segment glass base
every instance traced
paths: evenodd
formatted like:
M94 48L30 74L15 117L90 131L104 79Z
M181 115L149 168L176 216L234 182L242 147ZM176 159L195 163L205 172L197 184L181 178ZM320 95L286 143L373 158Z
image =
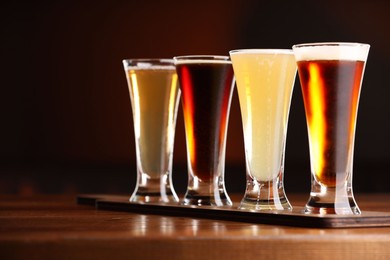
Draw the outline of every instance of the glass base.
M279 177L270 181L259 181L252 179L247 180L247 185L245 195L240 204L239 209L246 210L292 210L292 207L287 198L284 191L283 185Z
M171 180L168 178L168 174L164 174L161 178L155 178L151 179L145 178L139 178L139 182L135 189L135 190L129 200L131 202L149 203L147 202L155 203L159 202L168 203L176 203L180 201L174 190L171 184Z
M131 202L149 203L147 202L155 203L159 202L170 203L177 203L179 200L176 194L172 193L167 193L163 194L159 192L146 192L138 191L134 193L133 193L129 200Z
M275 200L270 199L272 200L266 199L268 200L262 200L247 198L245 197L241 202L239 208L239 209L246 210L292 210L292 207L287 199L288 198L284 198Z
M201 194L195 191L189 191L188 190L181 204L183 205L210 206L231 206L232 202L229 197L225 192L218 193L217 196L213 195L207 195Z
M342 196L336 197L328 193L333 193L328 191L326 195L322 194L312 193L303 211L308 214L325 214L348 215L357 215L362 214L354 199L352 196Z
M353 195L351 181L349 180L345 180L339 181L336 186L332 187L319 183L312 175L312 185L311 190L310 197L303 211L308 214L325 214L348 215L357 215L362 214L355 200Z

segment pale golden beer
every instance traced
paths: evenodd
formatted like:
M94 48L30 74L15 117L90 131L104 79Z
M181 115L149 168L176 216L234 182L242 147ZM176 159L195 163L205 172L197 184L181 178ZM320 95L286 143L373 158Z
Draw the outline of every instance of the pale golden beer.
M124 61L126 74L128 83L132 106L136 147L137 166L138 178L136 191L134 193L131 200L152 201L177 201L178 199L172 186L171 179L172 159L174 143L176 117L180 94L175 67L172 60L135 60L131 61Z

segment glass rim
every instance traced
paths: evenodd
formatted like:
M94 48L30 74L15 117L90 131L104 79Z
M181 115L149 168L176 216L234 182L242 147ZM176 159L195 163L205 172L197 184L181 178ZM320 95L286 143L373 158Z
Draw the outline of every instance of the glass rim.
M126 58L121 61L124 63L143 62L148 63L146 62L153 63L169 63L173 64L173 59L165 58Z
M218 63L231 64L231 61L230 56L220 55L184 55L182 56L177 56L173 57L174 63L177 64L197 63Z
M169 59L161 58L162 59L156 58L137 58L135 59L123 59L122 62L123 66L125 70L134 69L146 70L155 69L166 69L173 70L175 69L175 65L173 59Z
M296 44L292 46L292 49L297 48L309 47L332 46L342 46L349 47L347 46L354 47L359 47L357 46L366 47L370 47L370 44L365 43L351 42L313 42L311 43L304 43Z
M229 53L230 55L238 53L246 53L250 54L254 53L269 54L292 54L293 56L293 50L291 49L276 49L258 48L255 48L251 49L237 49L229 51Z

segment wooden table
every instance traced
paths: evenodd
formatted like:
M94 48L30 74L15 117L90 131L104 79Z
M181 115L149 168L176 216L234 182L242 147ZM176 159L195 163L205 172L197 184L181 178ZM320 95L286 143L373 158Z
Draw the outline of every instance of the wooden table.
M115 259L119 258L134 259L252 259L390 259L390 227L374 228L330 229L302 228L192 218L137 214L122 212L95 210L92 206L77 205L75 196L43 195L31 197L22 197L7 195L0 195L0 259ZM390 194L357 194L356 198L362 210L390 211ZM292 194L289 198L293 205L304 206L306 196Z

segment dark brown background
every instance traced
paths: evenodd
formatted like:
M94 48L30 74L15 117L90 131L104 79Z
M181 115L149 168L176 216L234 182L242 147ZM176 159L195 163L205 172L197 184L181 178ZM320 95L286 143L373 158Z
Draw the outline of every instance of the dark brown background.
M289 48L296 43L320 41L343 41L362 42L371 44L362 91L357 128L355 150L354 185L356 192L389 191L390 142L389 109L390 85L387 78L390 68L390 5L388 1L325 1L315 4L311 1L188 1L60 1L47 2L3 1L0 5L1 112L0 141L0 193L59 193L96 192L129 193L133 190L135 181L135 153L131 106L121 60L127 58L171 57L176 55L195 54L214 54L227 55L229 50L243 48ZM297 79L291 107L286 153L285 175L287 192L309 192L310 172L306 127L299 83ZM234 92L227 142L226 179L229 192L242 192L245 186L245 160L240 113L237 95ZM174 158L174 179L177 191L184 192L186 183L186 151L182 113L179 111Z

